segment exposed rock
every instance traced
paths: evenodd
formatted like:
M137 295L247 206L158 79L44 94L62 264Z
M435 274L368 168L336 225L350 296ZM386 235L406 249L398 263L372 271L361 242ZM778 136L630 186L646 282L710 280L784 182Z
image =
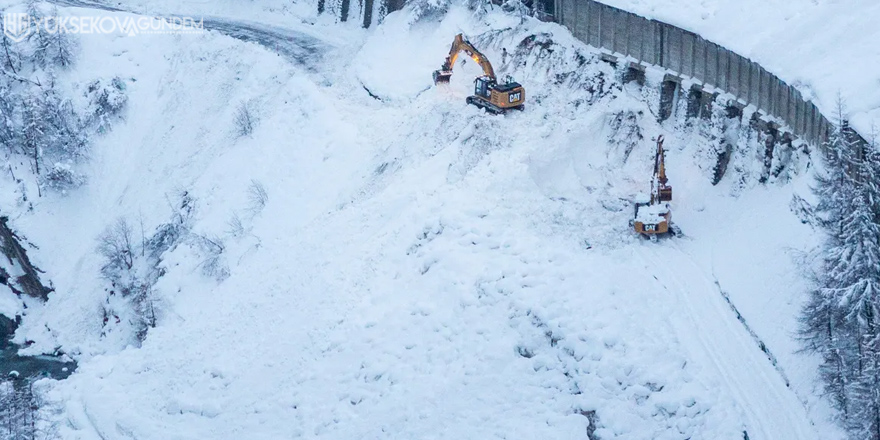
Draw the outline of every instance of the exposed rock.
M3 268L0 264L0 282L8 286L17 294L23 294L44 300L48 300L48 294L53 290L43 285L39 276L40 270L31 263L25 250L20 243L20 238L8 227L8 217L0 216L0 252L5 255L9 265L19 270Z

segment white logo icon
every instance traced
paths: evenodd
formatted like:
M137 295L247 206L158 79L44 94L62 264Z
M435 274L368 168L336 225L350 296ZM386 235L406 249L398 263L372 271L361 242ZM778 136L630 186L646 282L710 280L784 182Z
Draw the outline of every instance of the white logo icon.
M5 35L10 39L17 43L22 41L28 37L32 31L30 18L28 14L24 13L5 13L3 19L3 26Z

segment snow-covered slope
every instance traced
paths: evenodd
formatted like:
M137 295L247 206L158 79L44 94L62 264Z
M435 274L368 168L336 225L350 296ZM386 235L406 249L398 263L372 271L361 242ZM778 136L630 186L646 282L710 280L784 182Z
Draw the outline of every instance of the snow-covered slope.
M409 10L389 16L384 25L368 32L320 26L316 35L327 34L320 63L297 65L265 49L213 33L187 36L84 37L80 71L130 78L128 120L96 144L89 185L66 196L47 196L15 224L45 250L37 255L58 289L45 307L30 310L16 338L35 340L30 352L49 351L59 344L81 362L72 378L49 385L48 399L59 406L59 429L64 438L214 439L355 438L555 438L692 439L822 439L839 438L812 389L811 359L793 354L794 316L803 287L789 249L809 246L813 233L786 209L792 194L808 184L807 158L793 159L793 180L757 185L758 157L739 157L735 174L713 187L705 140L682 123L656 124L656 90L618 85L615 72L558 26L491 13L479 18L457 6L439 19L410 20ZM163 275L154 287L159 321L139 348L125 324L102 321L110 302L94 238L122 215L148 232L171 217L183 192L196 201L192 233L223 242L218 263L229 277L205 270L207 257L188 242L163 255ZM491 117L464 103L477 67L470 62L457 71L449 87L433 88L431 78L456 31L472 36L505 73L513 73L530 94L526 112ZM674 215L687 237L652 244L630 234L632 196L648 188L655 135L666 135L671 182L676 192ZM610 121L622 110L636 113L644 137L629 154L610 142ZM234 123L237 104L246 102L258 118L253 135L237 137ZM724 300L726 292L780 362L776 369ZM248 198L252 181L259 181L269 196L260 210Z
M880 93L877 86L880 74L872 73L880 62L880 51L875 43L880 37L876 22L880 14L880 4L872 0L837 1L832 0L703 0L696 2L690 0L601 0L606 4L687 29L759 63L788 83L797 87L807 99L814 100L826 116L835 117L838 95L844 99L853 124L864 136L869 136L880 117ZM291 26L303 22L332 21L332 14L317 16L317 2L268 2L256 4L243 4L239 2L188 0L184 1L124 0L116 2L96 0L100 3L117 5L147 13L171 13L256 19L262 22ZM358 20L352 20L349 27L358 26Z

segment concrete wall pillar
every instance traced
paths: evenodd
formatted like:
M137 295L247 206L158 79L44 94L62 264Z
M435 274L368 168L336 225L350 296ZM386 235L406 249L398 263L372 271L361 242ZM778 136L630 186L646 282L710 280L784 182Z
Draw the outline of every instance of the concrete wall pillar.
M671 79L665 79L661 85L660 104L658 119L660 123L668 119L674 114L675 104L677 102L679 93L679 82Z

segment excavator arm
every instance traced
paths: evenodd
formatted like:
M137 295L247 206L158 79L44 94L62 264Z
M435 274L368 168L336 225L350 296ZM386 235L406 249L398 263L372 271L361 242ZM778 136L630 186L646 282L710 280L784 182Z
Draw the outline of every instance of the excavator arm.
M433 75L435 83L448 82L453 72L453 68L460 53L463 52L480 65L483 70L483 75L488 76L493 83L496 79L494 70L488 58L480 52L469 42L464 38L462 34L457 34L453 42L450 51L440 70L435 71Z
M664 136L659 136L657 143L657 150L655 158L655 162L654 177L657 183L656 188L657 192L656 196L656 201L662 202L671 201L672 197L672 187L668 185L668 180L665 167L665 152L663 146Z

